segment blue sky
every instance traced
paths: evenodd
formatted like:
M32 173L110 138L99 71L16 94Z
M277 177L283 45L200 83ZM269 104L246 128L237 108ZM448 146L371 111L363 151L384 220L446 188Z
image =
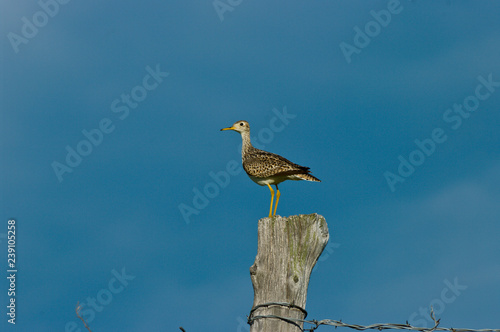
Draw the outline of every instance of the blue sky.
M180 325L188 331L249 331L244 322L254 299L248 271L256 256L258 219L268 216L269 189L255 185L240 168L239 134L218 131L241 119L249 121L256 144L310 168L322 183L286 182L281 185L280 216L318 212L327 219L331 240L310 280L307 308L311 319L337 319L356 324L388 322L430 326L425 313L433 304L444 327L499 328L500 264L500 60L500 3L492 1L427 0L278 2L220 0L217 12L212 1L118 2L1 1L1 189L0 260L7 260L7 220L17 220L16 327L7 322L7 266L2 262L1 331L84 331L74 312L77 301L84 304L85 315L93 331L176 331ZM193 202L198 192L210 196Z

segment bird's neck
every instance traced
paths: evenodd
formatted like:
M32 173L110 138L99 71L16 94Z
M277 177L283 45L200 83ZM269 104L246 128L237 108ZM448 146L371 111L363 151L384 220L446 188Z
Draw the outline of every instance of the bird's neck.
M251 143L250 137L250 133L248 132L243 132L242 134L241 132L242 142L242 156L243 156L253 147Z

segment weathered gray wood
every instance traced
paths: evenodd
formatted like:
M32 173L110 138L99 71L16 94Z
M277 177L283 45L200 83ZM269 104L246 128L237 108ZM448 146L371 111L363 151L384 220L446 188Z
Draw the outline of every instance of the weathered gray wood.
M305 309L309 279L312 270L328 241L329 237L328 228L324 217L317 214L291 216L287 218L279 216L259 220L258 227L258 252L254 263L250 268L250 272L254 290L254 308L258 305L271 302L280 302L293 304ZM290 332L301 331L302 324L298 324L300 328L282 320L274 318L255 319L251 325L250 332ZM259 308L253 312L252 317L272 315L295 318L304 319L304 314L301 310L278 305L273 305Z

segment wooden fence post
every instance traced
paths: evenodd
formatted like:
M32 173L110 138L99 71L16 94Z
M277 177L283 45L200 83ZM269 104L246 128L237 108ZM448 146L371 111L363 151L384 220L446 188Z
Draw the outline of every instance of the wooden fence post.
M291 216L287 218L279 216L259 220L258 227L258 252L254 263L250 268L250 272L254 290L254 297L253 308L249 318L251 323L250 332L294 332L302 331L303 324L275 318L261 318L267 316L273 315L298 319L304 319L308 285L311 272L328 241L329 237L328 228L324 217L317 214Z

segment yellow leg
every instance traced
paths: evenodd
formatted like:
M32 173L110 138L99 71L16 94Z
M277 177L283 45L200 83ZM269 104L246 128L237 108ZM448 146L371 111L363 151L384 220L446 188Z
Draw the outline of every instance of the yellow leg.
M276 203L274 211L274 217L276 214L276 212L280 196L280 192L277 185L276 186L276 191L277 189L276 198Z
M270 185L268 183L267 185L269 188L271 192L271 202L270 207L269 218L273 217L272 216L273 201L274 199L274 191Z

